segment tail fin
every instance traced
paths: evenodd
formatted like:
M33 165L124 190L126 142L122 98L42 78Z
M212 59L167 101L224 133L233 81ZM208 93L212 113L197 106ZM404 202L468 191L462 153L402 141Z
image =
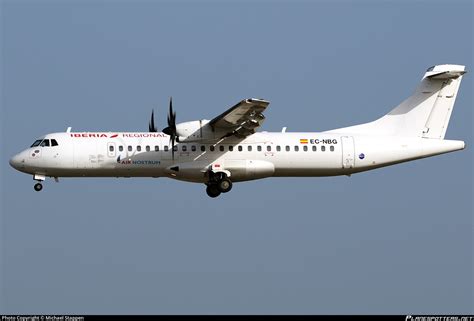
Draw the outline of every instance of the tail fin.
M372 122L368 123L334 130L329 131L340 133L387 135L419 137L439 139L444 139L458 90L465 70L465 66L459 65L439 65L431 67L427 70L420 84L415 91L413 95L408 98L386 115Z

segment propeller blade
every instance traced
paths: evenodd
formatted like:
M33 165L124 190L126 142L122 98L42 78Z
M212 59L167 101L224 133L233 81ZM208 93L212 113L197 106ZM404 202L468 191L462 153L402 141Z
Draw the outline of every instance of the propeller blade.
M174 150L175 142L175 135L171 135L171 139L170 137L172 144L172 148L171 146L172 150L172 160L174 160L174 156L175 148Z
M172 135L172 131L170 127L167 127L165 128L161 131L167 135L171 136Z
M169 112L167 118L168 127L167 127L163 129L163 133L164 133L170 136L170 139L172 151L172 158L174 161L174 153L175 141L177 141L176 124L176 114L173 110L172 103L172 97L170 97L169 108Z
M168 122L168 126L175 130L176 127L176 114L173 110L172 101L172 97L170 97L169 108Z
M152 110L151 118L149 124L149 132L157 132L157 129L155 125L154 118L154 110Z
M169 112L167 118L168 127L167 127L164 129L163 130L164 133L170 136L176 135L176 114L173 110L172 103L172 97L170 97Z

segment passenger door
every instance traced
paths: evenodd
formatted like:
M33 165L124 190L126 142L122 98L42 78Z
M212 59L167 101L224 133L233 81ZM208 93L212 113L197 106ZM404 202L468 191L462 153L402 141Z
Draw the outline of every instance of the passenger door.
M354 167L355 159L355 153L354 140L352 136L343 136L341 137L342 147L342 155L343 159L342 160L343 168L352 168Z

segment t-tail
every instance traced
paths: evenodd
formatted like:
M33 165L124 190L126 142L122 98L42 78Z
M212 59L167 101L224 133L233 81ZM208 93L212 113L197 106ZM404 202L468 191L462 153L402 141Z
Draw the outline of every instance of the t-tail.
M465 66L459 65L437 65L428 69L424 75L421 82L413 94L390 112L384 116L372 122L354 126L332 130L327 132L342 133L349 133L355 135L366 135L412 137L417 137L431 139L444 139L462 78L465 73Z

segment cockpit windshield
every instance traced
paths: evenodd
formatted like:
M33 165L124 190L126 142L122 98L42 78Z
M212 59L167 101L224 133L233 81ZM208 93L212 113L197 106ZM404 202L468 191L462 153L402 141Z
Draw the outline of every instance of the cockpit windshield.
M42 139L38 140L37 140L29 147L34 147L39 146L42 141Z
M57 143L56 139L39 139L41 140L37 140L29 147L38 147L36 146L45 147L50 147L58 146L58 141Z

